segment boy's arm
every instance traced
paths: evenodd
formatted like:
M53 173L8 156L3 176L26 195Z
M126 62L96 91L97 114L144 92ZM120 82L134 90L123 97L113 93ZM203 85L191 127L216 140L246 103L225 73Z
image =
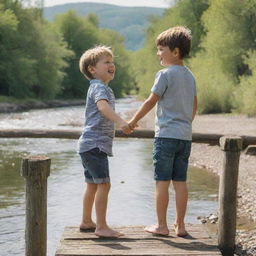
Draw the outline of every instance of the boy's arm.
M101 100L97 101L97 106L99 111L108 119L112 121L118 125L123 131L125 133L130 133L131 131L129 127L127 122L120 117L112 108L106 100Z
M197 100L197 96L194 96L194 104L193 108L192 121L194 120L197 110L197 106L198 104Z
M160 98L157 94L151 93L149 97L147 98L143 104L135 114L129 122L130 127L135 128L138 121L146 115L155 105Z

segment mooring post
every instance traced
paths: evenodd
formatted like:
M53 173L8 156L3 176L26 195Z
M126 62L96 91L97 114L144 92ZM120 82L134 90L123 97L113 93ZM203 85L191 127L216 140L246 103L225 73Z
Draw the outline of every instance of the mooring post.
M47 256L47 179L50 174L50 158L43 156L28 156L22 160L21 176L23 176L26 180L26 217L25 240L26 256Z
M224 136L220 138L220 147L224 152L224 156L223 169L220 175L219 198L219 210L218 233L218 244L219 248L224 256L233 256L235 247L236 221L236 214L237 192L238 174L240 153L242 149L242 138L235 136Z

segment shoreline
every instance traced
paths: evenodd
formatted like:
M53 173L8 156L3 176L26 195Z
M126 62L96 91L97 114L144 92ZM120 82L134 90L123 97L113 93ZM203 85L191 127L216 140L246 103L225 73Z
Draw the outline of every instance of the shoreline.
M52 100L44 101L34 100L30 100L23 102L16 103L10 102L0 102L0 113L13 113L27 111L35 109L39 109L56 108L74 106L84 105L85 104L85 100L81 99L76 99L72 100Z

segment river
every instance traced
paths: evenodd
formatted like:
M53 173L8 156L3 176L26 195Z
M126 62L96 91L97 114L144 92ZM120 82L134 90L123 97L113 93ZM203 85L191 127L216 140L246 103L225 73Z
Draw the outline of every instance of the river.
M0 140L0 255L17 256L24 256L25 201L25 181L20 175L20 166L22 157L31 154L44 154L52 159L51 168L51 173L48 179L48 239L47 243L48 249L48 256L53 256L65 226L78 226L81 218L82 202L82 196L84 188L84 177L79 157L76 152L76 140L56 139L7 138ZM147 225L155 222L154 198L154 184L151 159L152 139L116 138L113 145L114 157L109 158L112 187L109 198L108 217L109 224L113 226L128 225ZM20 113L0 114L0 128L18 128L77 129L81 130L84 110L83 106L54 109L34 110ZM188 174L189 200L186 221L190 223L199 223L197 216L206 216L217 210L218 177L206 170L190 166ZM122 114L129 110L138 107L140 103L127 99L117 100L116 111ZM175 218L174 204L174 193L170 188L170 203L168 211L168 220L171 225Z

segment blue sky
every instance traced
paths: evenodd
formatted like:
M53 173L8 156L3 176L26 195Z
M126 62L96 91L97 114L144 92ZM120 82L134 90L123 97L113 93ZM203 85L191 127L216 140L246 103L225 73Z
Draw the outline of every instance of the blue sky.
M44 4L46 7L49 6L64 4L68 3L83 2L89 2L102 3L106 3L118 5L123 6L142 6L157 7L166 8L170 6L170 2L172 2L172 0L104 0L106 1L102 0L44 0Z

